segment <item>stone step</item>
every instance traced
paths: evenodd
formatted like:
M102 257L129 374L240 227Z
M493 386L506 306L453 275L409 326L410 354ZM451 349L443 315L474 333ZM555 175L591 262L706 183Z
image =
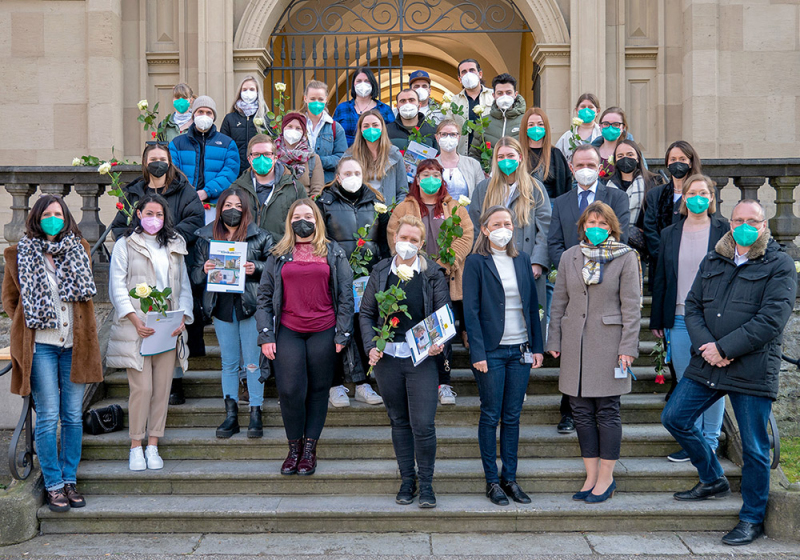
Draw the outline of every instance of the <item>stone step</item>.
M169 428L159 443L159 451L164 459L259 460L283 460L286 455L286 437L283 427L265 427L263 439L248 439L245 431L228 439L215 438L215 428ZM331 427L324 430L319 443L318 452L321 459L391 459L395 457L389 427ZM554 458L579 457L580 453L576 434L559 434L553 426L533 425L520 427L519 458ZM623 426L622 456L635 457L663 457L680 449L672 437L660 424L632 424ZM476 458L480 456L477 440L477 425L468 427L460 426L442 426L437 429L437 457L444 459L457 458ZM110 460L127 461L130 442L127 430L97 436L83 435L83 460Z
M511 504L505 507L494 506L481 494L439 495L437 508L425 510L413 505L401 506L394 503L394 494L343 496L180 496L98 496L90 498L85 508L75 509L66 514L51 512L45 505L38 510L41 534L122 533L154 533L373 532L532 532L619 531L622 526L626 532L652 531L654 527L664 531L728 531L736 522L741 503L738 493L726 499L692 503L674 501L670 493L642 493L620 492L604 503L592 505L571 500L568 493L538 494L530 505Z
M189 427L204 428L216 428L225 418L224 401L220 398L187 399L186 404L170 407L167 418L167 428ZM384 405L369 405L352 399L350 407L335 408L329 405L326 426L389 426L389 420ZM621 401L622 420L624 424L658 424L665 401L661 394L631 394L622 396ZM555 426L560 420L561 395L530 395L522 405L521 425L543 424ZM456 397L456 405L438 405L435 423L440 426L478 426L480 414L480 400L478 396ZM267 398L262 407L262 418L265 426L284 427L277 398ZM119 403L125 412L125 426L128 426L127 412L128 406L127 398L105 399L95 404L97 408ZM242 404L239 408L239 423L243 430L249 423L249 406Z
M184 377L183 386L187 398L222 398L220 370L189 370ZM558 394L558 368L549 367L532 370L528 390L529 395ZM665 393L669 387L669 379L665 384L659 385L655 383L656 374L653 367L634 367L633 371L638 380L632 382L632 393ZM471 369L461 369L451 370L451 384L459 397L478 396L478 390ZM113 371L105 377L106 395L110 398L127 398L129 394L127 377L125 371ZM273 377L265 385L265 396L269 398L277 398L277 392ZM350 391L351 403L355 404L355 388L353 384L346 384Z
M189 366L190 370L221 370L220 350L218 346L214 345L206 345L206 356L197 356L189 358ZM641 367L648 367L652 368L654 363L654 356L650 355L657 343L653 340L640 340L639 347L639 355L634 362L634 366ZM453 357L451 367L459 369L467 369L471 367L468 351L461 344L453 345ZM557 368L559 364L559 360L552 358L549 354L545 354L544 367L549 368L553 367Z
M284 476L279 473L281 461L243 460L239 461L167 460L162 470L131 472L126 461L82 461L78 473L79 488L87 495L264 495L328 495L391 494L397 491L400 480L396 461L392 459L378 460L320 460L316 473L309 477ZM664 458L635 458L623 457L617 464L614 475L621 492L674 492L689 489L697 483L697 470L689 463L671 464ZM580 489L585 477L583 462L576 458L566 459L520 459L516 478L525 491L532 494L549 493L571 493ZM435 487L438 494L482 493L485 489L485 480L480 459L443 459L436 462ZM723 459L722 464L734 490L739 491L741 470L729 461Z

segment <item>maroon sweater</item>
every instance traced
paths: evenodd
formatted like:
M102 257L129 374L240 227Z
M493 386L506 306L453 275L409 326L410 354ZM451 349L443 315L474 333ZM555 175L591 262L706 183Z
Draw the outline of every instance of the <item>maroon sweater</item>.
M283 287L283 296L281 320L282 325L296 332L307 333L322 332L335 326L336 320L330 286L330 268L325 257L313 256L313 246L309 243L298 243L295 247L292 261L285 264L281 271Z

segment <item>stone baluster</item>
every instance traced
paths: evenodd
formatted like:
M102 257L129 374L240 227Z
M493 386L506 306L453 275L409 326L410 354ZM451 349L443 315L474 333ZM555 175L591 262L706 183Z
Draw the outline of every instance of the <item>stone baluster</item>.
M711 176L711 179L715 182L716 186L716 205L719 213L721 211L723 200L722 193L728 182L729 177L725 176Z
M105 191L106 185L100 184L75 184L75 190L82 198L82 218L78 225L84 238L88 241L90 245L94 245L105 230L106 226L101 221L99 215L99 198Z
M40 191L44 194L48 194L60 196L63 198L69 194L71 190L71 185L67 184L40 184Z
M759 201L758 191L761 186L764 185L765 179L764 177L734 177L734 184L741 192L741 199L749 199Z
M785 245L787 253L795 260L800 260L800 249L795 243L795 239L800 233L800 218L794 215L793 207L794 203L794 190L800 183L800 176L779 176L769 178L769 182L776 192L775 206L776 210L774 217L769 220L769 227L774 238L780 243Z
M34 184L12 184L5 184L5 189L12 197L11 209L12 211L12 217L10 222L4 225L4 236L6 241L10 244L17 243L23 235L25 230L25 226L30 208L30 198L36 191L38 187Z

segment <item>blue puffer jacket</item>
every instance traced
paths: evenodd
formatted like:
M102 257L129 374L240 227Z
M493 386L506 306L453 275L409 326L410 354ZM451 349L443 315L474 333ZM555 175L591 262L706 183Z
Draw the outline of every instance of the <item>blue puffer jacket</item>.
M234 141L229 137L217 131L215 124L207 133L200 133L193 123L185 134L176 137L170 142L169 147L173 163L185 174L193 187L197 189L200 182L198 161L202 157L204 161L202 188L208 194L208 203L215 203L222 191L229 187L231 183L237 179L239 168L239 158L238 149Z

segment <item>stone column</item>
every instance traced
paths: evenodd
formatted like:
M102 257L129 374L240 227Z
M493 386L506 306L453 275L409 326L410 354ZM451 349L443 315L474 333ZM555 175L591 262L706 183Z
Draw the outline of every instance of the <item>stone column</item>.
M6 184L5 189L12 197L11 209L12 211L12 217L10 222L4 225L4 236L6 241L10 244L17 243L21 238L25 230L25 226L30 208L29 203L30 198L36 191L38 187L34 184Z
M571 124L572 109L577 98L570 99L564 93L570 89L570 44L536 44L531 53L531 58L540 69L541 91L541 106L547 114L550 122L551 131L563 131L568 129ZM558 140L557 135L552 142Z
M765 179L764 177L733 177L734 185L741 191L741 199L750 199L759 201L758 192L759 188L764 185Z
M245 76L250 75L262 78L265 76L266 69L270 67L272 63L272 59L265 44L263 48L234 49L233 54L233 70L234 76L233 80L234 84L238 84Z
M198 91L213 98L217 107L217 125L221 124L222 118L232 103L235 87L233 71L233 42L234 34L233 23L234 11L233 0L196 0L197 18L197 37Z
M776 198L775 202L776 210L774 217L768 223L773 236L776 240L786 246L786 252L795 260L800 260L800 248L793 242L800 233L800 218L794 215L793 207L794 203L794 190L800 183L800 177L783 176L769 178L770 185L776 190Z
M571 46L570 67L570 103L574 104L577 99L582 93L591 92L599 96L601 104L608 106L606 98L606 0L570 0L570 42Z

